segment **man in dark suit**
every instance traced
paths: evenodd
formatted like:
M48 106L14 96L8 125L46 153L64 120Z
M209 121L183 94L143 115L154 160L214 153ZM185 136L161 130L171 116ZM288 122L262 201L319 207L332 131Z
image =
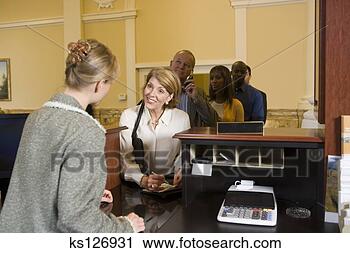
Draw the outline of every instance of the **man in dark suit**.
M233 63L231 70L232 78L235 94L237 99L239 99L242 104L244 108L244 115L245 121L266 121L266 113L264 113L264 109L266 106L266 102L264 105L264 101L263 97L262 92L257 89L251 85L249 83L251 76L251 72L250 67L245 64L245 63L241 61L236 61L238 62Z

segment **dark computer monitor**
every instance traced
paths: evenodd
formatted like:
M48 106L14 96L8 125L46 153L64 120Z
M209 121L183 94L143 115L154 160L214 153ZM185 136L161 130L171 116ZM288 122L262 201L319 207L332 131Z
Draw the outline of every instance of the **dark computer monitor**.
M6 195L9 183L16 157L17 151L21 137L24 125L27 118L28 114L0 114L0 180L1 202L3 203Z

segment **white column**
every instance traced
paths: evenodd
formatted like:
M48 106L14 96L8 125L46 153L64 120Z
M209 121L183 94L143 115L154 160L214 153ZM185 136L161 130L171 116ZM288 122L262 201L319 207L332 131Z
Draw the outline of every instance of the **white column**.
M64 0L64 48L67 48L67 45L69 42L76 41L81 38L82 32L81 10L81 1L79 0ZM67 52L65 51L64 59L66 58Z
M234 7L235 13L235 45L235 58L241 60L245 62L247 61L247 31L246 22L247 19L246 14L246 7L236 7L235 9Z
M318 31L315 31L315 0L307 0L307 7L308 15L307 28L306 32L308 36L305 41L306 45L306 55L305 53L306 61L305 87L304 96L299 98L297 102L297 109L302 110L308 110L313 109L313 105L310 104L309 97L314 98L314 93L315 71L315 36Z
M130 18L125 21L126 41L125 39L126 47L126 72L127 94L127 105L128 107L136 105L137 101L136 70L136 55L135 50L136 52L135 25L135 18ZM135 9L135 0L125 0L125 7L127 10L131 10Z
M311 97L315 96L314 95L314 84L315 80L314 76L315 70L315 36L318 31L315 31L315 1L313 0L308 0L307 5L308 3L308 21L307 34L311 35L307 38L307 49L306 58L307 56L306 63L306 88L305 92L306 96Z

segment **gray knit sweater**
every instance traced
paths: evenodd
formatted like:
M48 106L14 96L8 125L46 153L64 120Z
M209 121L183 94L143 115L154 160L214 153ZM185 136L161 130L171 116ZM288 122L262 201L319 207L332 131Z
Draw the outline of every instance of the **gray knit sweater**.
M130 222L125 217L106 216L99 208L100 202L106 181L106 170L104 154L105 136L103 132L91 118L80 113L57 108L43 107L29 116L25 125L19 147L7 195L0 216L0 232L133 232ZM59 102L82 109L78 102L72 97L59 93L49 100Z

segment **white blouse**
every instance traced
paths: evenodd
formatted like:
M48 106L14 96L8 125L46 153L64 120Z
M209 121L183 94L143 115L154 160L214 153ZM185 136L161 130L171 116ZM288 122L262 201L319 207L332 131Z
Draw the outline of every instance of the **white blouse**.
M210 104L215 110L220 118L223 119L224 111L224 103L218 103L214 101L211 101Z
M157 127L154 130L151 123L151 117L147 108L145 106L137 132L138 138L142 139L145 151L145 158L151 171L160 174L166 175L174 172L174 168L181 168L180 149L180 140L172 138L174 134L186 130L190 128L190 121L186 112L175 108L173 109L166 109L159 120ZM126 181L133 181L139 184L143 175L140 170L139 165L134 162L134 157L132 153L133 149L131 136L140 106L137 106L127 109L122 113L119 124L121 126L126 126L129 128L120 132L121 167Z

